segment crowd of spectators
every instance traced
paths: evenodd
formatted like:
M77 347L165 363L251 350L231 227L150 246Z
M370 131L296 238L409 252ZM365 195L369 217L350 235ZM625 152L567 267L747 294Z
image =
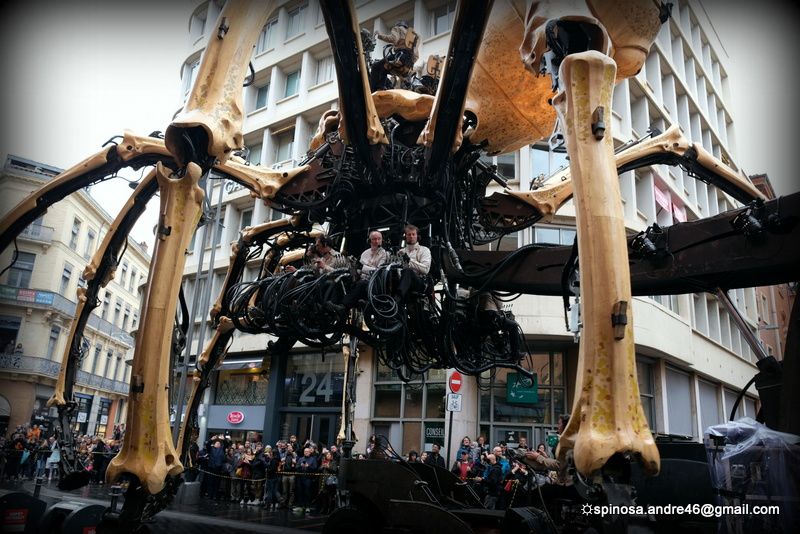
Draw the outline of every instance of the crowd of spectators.
M469 484L488 509L504 510L510 507L519 507L530 506L532 494L538 487L547 484L558 484L564 482L558 471L558 464L552 457L552 451L548 451L544 443L539 443L535 450L530 449L526 438L522 437L514 448L518 454L509 454L509 445L501 441L491 447L482 435L475 441L465 436L456 452L454 460L449 467L452 473ZM445 462L437 445L433 445L432 450L421 454L411 450L405 458L410 462L419 462L444 468ZM514 459L527 456L529 461L525 462Z
M289 440L278 440L274 446L260 442L247 441L234 443L229 436L218 434L207 440L202 448L194 447L192 453L193 458L201 473L201 495L216 500L237 502L241 505L260 506L268 509L297 508L310 513L312 506L321 514L329 513L335 506L335 494L340 453L335 445L327 447L308 440L301 445L293 435Z
M208 439L201 449L195 442L190 449L190 466L200 473L201 495L210 499L233 502L245 506L260 506L270 510L285 508L328 514L337 506L335 497L341 453L335 444L329 447L307 440L301 445L293 434L288 440L278 440L274 446L257 441L234 442L229 435L217 434ZM420 462L441 468L449 468L453 474L469 484L487 508L500 510L530 505L532 492L542 485L559 483L558 464L550 458L552 454L542 442L532 451L524 438L520 438L515 454L510 454L507 443L500 442L491 447L482 435L475 442L465 435L455 454L454 461L448 465L437 444L424 452L411 451L403 458L409 462ZM58 478L60 454L58 443L53 435L45 436L38 425L24 425L16 428L9 438L0 438L0 480L30 480L42 475L48 482ZM118 453L124 438L124 429L116 426L109 439L83 435L76 437L76 449L80 464L91 473L91 483L103 484L108 463ZM374 437L367 446L366 458L384 458L374 454ZM519 461L521 451L536 461ZM363 454L355 454L355 458L365 458Z
M31 480L42 475L48 483L58 479L61 454L58 442L52 432L43 433L42 429L38 424L19 426L7 437L0 437L0 480ZM75 442L78 458L83 469L91 473L90 482L103 485L108 462L117 454L124 438L124 427L115 426L109 439L97 436L78 435Z

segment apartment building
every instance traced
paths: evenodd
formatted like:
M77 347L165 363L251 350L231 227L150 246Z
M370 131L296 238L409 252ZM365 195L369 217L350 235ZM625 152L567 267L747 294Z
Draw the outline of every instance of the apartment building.
M633 311L637 352L637 369L643 405L652 431L701 438L705 428L727 419L740 392L756 371L755 358L726 308L710 293L634 298ZM616 86L610 127L617 145L645 136L651 128L663 131L677 122L687 137L736 169L735 125L728 101L735 82L729 79L712 22L693 1L677 1L639 75ZM302 158L322 112L337 106L337 91L330 47L318 3L312 0L285 0L264 27L253 54L254 83L243 90L246 109L244 133L251 164L290 167ZM299 348L285 361L273 361L261 368L267 337L237 334L201 410L201 438L206 431L225 430L242 437L260 435L270 441L293 434L330 443L338 430L344 365L340 355ZM538 379L537 401L526 404L513 403L508 395L509 372L501 371L480 381L468 379L462 388L463 408L455 417L452 443L465 435L515 443L522 436L535 445L555 431L558 414L569 412L574 396L578 351L571 333L565 330L561 300L553 297L524 296L513 303L513 311L527 338ZM428 450L433 443L443 443L447 435L444 398L449 371L430 371L424 379L404 384L394 372L380 365L365 346L360 357L356 430L362 441L374 431L388 436L397 450ZM638 231L654 223L665 226L712 216L736 206L736 202L722 191L696 180L679 168L655 166L621 174L620 179L627 228ZM216 298L228 267L229 245L243 227L280 217L235 184L212 180L207 194L220 213L218 242L210 231L193 242L184 274L189 296L210 285L211 302ZM446 52L456 7L456 1L414 0L403 2L355 1L361 28L386 33L397 20L405 20L422 36L421 57ZM516 189L527 190L535 179L546 179L568 165L564 156L541 143L489 159ZM214 30L222 1L199 3L190 18L189 48L182 70L185 95L195 78L205 40ZM572 245L575 235L573 207L567 204L553 221L505 238L497 246L507 251L532 242ZM753 288L733 291L729 295L752 332L759 330L759 300ZM758 406L757 392L749 390L734 415L754 417ZM210 339L204 310L198 310L192 353L197 353L198 338ZM226 415L233 410L244 412L244 422L230 423ZM379 57L384 43L379 42L373 57ZM253 264L245 275L252 278L257 270ZM209 269L211 251L217 250Z
M82 272L108 231L114 218L85 190L81 190L57 203L21 233L14 244L0 254L0 265L8 269L0 278L0 376L0 403L6 412L0 422L5 428L27 423L50 426L56 410L46 406L59 372L76 306L78 288L86 285ZM78 406L75 430L83 434L109 436L114 424L124 423L130 374L129 361L133 353L134 339L129 333L137 328L140 315L139 287L147 281L150 258L145 247L129 239L114 279L99 293L100 304L91 315L84 335L88 348L78 371L74 393ZM3 165L0 213L7 213L26 196L54 178L62 170L45 164L10 155Z

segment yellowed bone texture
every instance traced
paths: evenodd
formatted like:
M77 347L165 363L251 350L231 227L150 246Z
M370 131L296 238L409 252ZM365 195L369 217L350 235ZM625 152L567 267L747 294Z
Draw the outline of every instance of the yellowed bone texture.
M37 200L47 193L80 176L99 167L108 163L108 148L105 148L100 151L88 157L79 163L62 172L39 189L33 192L24 199L8 213L3 215L0 221L0 235L6 234L13 223L19 219L25 214L36 208L37 204Z
M144 298L140 328L146 335L139 336L133 357L129 403L126 422L126 438L119 453L108 466L105 480L112 482L125 472L136 476L149 494L154 494L163 489L166 477L178 475L183 469L173 444L169 420L170 353L172 340L172 326L186 257L185 252L199 219L204 194L198 183L202 170L191 162L182 177L174 177L169 169L159 163L156 168L160 194L160 216L148 283Z
M277 6L276 0L236 0L227 2L211 31L212 35L204 51L195 83L183 108L167 129L165 137L167 147L179 165L186 165L188 157L181 148L182 134L185 129L199 127L203 129L208 137L207 153L221 162L226 161L233 151L244 147L242 129L244 114L242 84L249 73L248 66L256 41L268 18ZM221 25L227 26L228 30L218 30Z
M630 279L625 228L611 132L607 129L602 139L596 139L592 132L592 115L599 106L610 111L616 72L614 61L599 52L591 51L568 56L561 65L560 74L563 90L553 99L566 137L573 183L580 263L580 281L581 297L585 312L580 344L575 400L570 421L560 440L558 456L563 461L569 449L574 449L574 459L577 469L587 476L600 469L614 453L632 453L640 455L645 471L657 473L660 465L659 455L641 405L636 371ZM616 339L612 317L615 304L627 302L627 321L622 339Z
M67 363L70 355L70 344L68 343L64 350L60 370L54 390L53 394L47 403L47 407L60 406L65 405L64 391L66 384ZM82 313L87 301L86 292L85 288L77 288L77 304L74 317L77 318ZM70 340L74 338L78 324L77 320L73 319L67 339Z

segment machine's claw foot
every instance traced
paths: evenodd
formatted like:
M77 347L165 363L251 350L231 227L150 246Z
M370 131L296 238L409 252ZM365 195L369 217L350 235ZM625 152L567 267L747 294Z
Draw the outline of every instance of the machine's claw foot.
M162 490L155 494L148 493L145 485L141 484L137 477L126 473L120 480L122 485L127 487L124 493L124 502L120 511L110 507L103 515L102 521L97 527L96 534L148 534L150 530L145 523L152 518L155 514L164 509L171 503L183 479L180 475L167 477Z

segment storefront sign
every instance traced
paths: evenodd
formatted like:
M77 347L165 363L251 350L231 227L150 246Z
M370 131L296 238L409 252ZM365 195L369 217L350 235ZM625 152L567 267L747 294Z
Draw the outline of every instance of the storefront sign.
M444 423L426 423L425 430L425 437L426 441L432 441L443 440L445 435L444 430Z
M507 376L507 381L506 402L516 404L534 404L538 403L538 377L535 373L532 380L525 377L520 377L518 373L509 373Z
M240 424L244 421L245 417L243 412L239 411L233 411L228 413L226 419L229 423L234 424Z

